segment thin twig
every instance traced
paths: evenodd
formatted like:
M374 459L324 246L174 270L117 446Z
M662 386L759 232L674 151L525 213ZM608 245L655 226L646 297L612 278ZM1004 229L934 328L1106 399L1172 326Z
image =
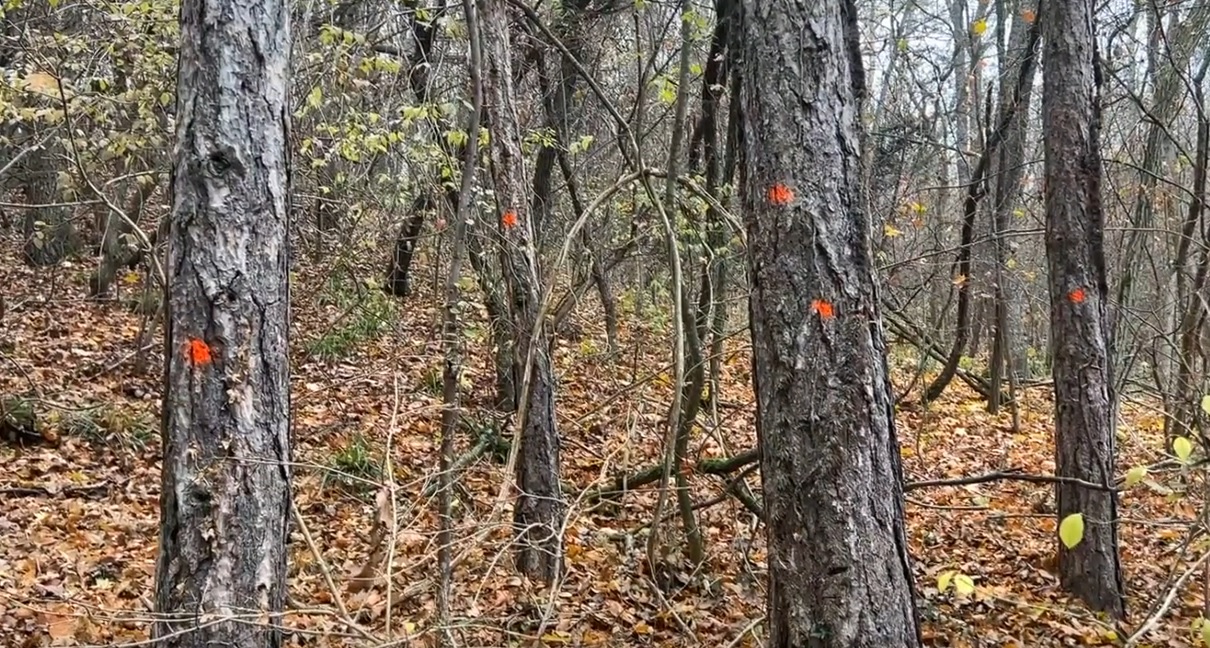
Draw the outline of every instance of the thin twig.
M291 513L306 544L317 562L323 578L338 609L340 620L353 631L363 638L376 643L375 638L356 623L351 617L340 593L332 577L331 572L309 529L298 508L296 499L291 496Z
M1172 605L1176 597L1192 574L1210 558L1210 551L1207 551L1195 562L1186 569L1168 591L1158 609L1146 619L1144 623L1133 633L1127 639L1125 643L1126 648L1130 648L1138 643L1160 620Z

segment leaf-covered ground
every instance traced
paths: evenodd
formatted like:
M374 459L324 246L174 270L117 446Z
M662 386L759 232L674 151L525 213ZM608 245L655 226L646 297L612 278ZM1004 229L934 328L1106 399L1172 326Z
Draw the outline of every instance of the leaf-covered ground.
M82 300L88 268L77 265L38 273L15 264L16 249L0 249L0 285L6 285L0 335L0 397L33 402L46 443L0 442L0 645L135 645L146 640L152 606L159 489L159 404L162 355L157 332L142 355L137 353L143 281L130 276L117 301L99 303ZM573 508L567 527L568 575L557 591L540 591L517 577L509 566L509 495L501 498L503 464L488 451L469 465L459 478L453 635L458 645L759 646L765 582L763 530L715 474L690 475L709 558L698 573L672 573L656 588L646 566L645 545L657 490L645 486L612 506L592 503L580 492L656 462L670 393L670 332L660 326L662 305L624 303L621 353L610 357L602 330L588 313L576 322L577 339L561 341L557 357L564 477ZM291 608L283 620L295 645L433 644L436 633L435 501L431 498L440 410L436 301L425 295L434 274L422 266L420 295L398 305L366 284L378 270L330 259L320 268L302 264L295 276L292 346L296 498L305 524L292 539ZM1187 539L1201 499L1199 478L1182 485L1175 469L1157 469L1121 497L1122 552L1131 618L1119 631L1062 595L1053 571L1055 532L1050 486L1016 481L910 490L907 511L928 646L1111 646L1145 621L1174 578L1196 562L1206 547ZM1042 475L1053 473L1051 401L1044 385L1023 392L1020 433L1013 433L1011 413L991 416L969 390L957 383L926 411L906 404L900 408L899 427L908 481L942 479L1015 468ZM753 447L754 429L747 342L737 335L727 349L723 390L695 433L694 458L724 457ZM470 394L460 453L477 443L476 431L502 423L488 408L493 390L483 313L468 327ZM1196 646L1206 575L1197 571L1140 646ZM1119 436L1122 469L1161 462L1160 411L1145 404L1129 404ZM395 532L388 552L393 579L368 586L352 577L367 561L374 524L393 510ZM975 593L938 592L938 578L954 572L971 577ZM395 507L378 495L388 480L396 485ZM680 526L672 518L661 526L674 539Z

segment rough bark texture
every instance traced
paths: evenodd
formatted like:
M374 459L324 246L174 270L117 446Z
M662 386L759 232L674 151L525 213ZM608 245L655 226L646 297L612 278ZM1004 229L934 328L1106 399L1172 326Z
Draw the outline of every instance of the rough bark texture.
M1034 79L1038 39L1031 35L1031 28L1023 16L1022 7L1035 8L1034 4L1014 2L1002 7L1006 20L1011 18L1011 32L1007 49L1000 58L1010 70L1000 76L997 123L1006 123L1002 144L996 152L993 174L995 181L991 236L994 256L993 291L995 302L994 337L991 367L991 383L997 388L992 390L989 404L994 412L999 403L1002 370L1006 369L1014 380L1030 378L1028 357L1019 324L1024 318L1025 288L1007 265L1016 247L1016 242L1007 240L1006 235L1012 228L1012 213L1020 203L1020 187L1025 168L1025 152Z
M1114 483L1114 427L1112 417L1112 387L1107 320L1107 287L1103 245L1099 135L1099 82L1091 0L1043 3L1044 64L1043 119L1045 146L1046 248L1050 274L1051 342L1056 410L1056 474L1103 484ZM1060 484L1056 486L1059 518L1082 512L1086 524L1083 540L1071 551L1059 544L1060 578L1063 586L1095 609L1121 617L1124 606L1116 527L1116 494Z
M286 545L290 512L287 241L289 190L287 139L289 10L281 0L185 0L182 5L177 114L177 159L172 181L173 207L169 237L165 400L163 404L163 464L160 542L156 581L156 612L164 617L152 630L158 646L282 646L280 615L286 599ZM239 620L215 620L238 614Z
M533 220L525 196L520 132L514 101L507 12L503 0L478 0L486 73L483 78L486 120L491 126L491 167L501 239L500 248L515 339L515 367L524 368L530 352L531 334L538 322L540 280L534 240ZM559 478L559 440L555 424L555 389L547 335L541 334L532 353L532 370L527 392L517 396L527 399L526 413L522 421L516 479L520 491L514 514L514 526L518 535L517 569L538 581L549 583L557 578L561 564L561 531L564 506Z
M28 208L23 221L23 260L29 266L51 266L60 263L75 251L78 239L67 208L60 206ZM57 154L62 148L53 136L49 141L37 150L31 152L22 160L20 181L26 203L30 205L48 205L61 204L63 200L58 181Z
M743 185L752 283L751 322L769 552L769 647L890 648L921 645L905 534L901 470L870 249L870 224L860 192L859 99L864 92L855 11L852 1L743 0L745 163ZM774 190L780 185L794 193L788 202Z

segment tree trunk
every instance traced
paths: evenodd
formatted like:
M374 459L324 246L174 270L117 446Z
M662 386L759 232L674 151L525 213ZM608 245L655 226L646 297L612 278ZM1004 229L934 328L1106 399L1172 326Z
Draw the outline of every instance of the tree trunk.
M286 600L287 537L290 512L287 246L289 190L287 136L290 35L288 4L275 0L250 4L223 0L185 0L182 5L177 111L177 158L171 185L174 197L169 238L167 303L160 542L156 578L156 614L152 637L160 647L247 646L261 648L283 646L280 616Z
M148 254L152 254L152 250L146 250L134 233L130 224L111 209L106 208L103 220L104 226L101 245L101 260L99 266L89 279L89 297L101 297L109 295L118 271L122 267L134 268ZM151 172L146 180L136 181L137 186L131 191L125 207L125 213L130 220L137 224L147 203L159 184L160 172ZM156 241L154 232L148 237Z
M437 204L429 197L420 193L414 200L407 218L400 226L390 259L384 289L389 294L400 297L409 296L411 285L410 276L411 266L427 212L436 212ZM446 12L445 4L431 10L431 21L419 20L419 12L412 16L410 23L411 36L417 43L409 84L419 106L429 102L431 86L429 81L433 63L431 58L437 32L437 20ZM442 134L453 128L444 117L437 119L435 138L451 161L463 159L461 147L450 146ZM447 184L443 192L452 212L457 212L458 190Z
M492 125L490 156L497 211L500 253L508 292L508 305L515 334L514 354L516 367L529 370L529 382L519 381L518 403L525 401L520 420L520 444L516 480L520 491L514 514L514 526L518 535L517 566L520 572L548 585L558 577L562 559L562 521L564 506L559 478L559 440L555 424L555 387L548 339L538 315L541 287L531 209L527 209L522 171L524 167L511 70L509 24L504 0L478 0L486 74L483 78L486 122ZM531 335L537 327L539 334L531 345Z
M27 205L44 205L27 209L23 221L23 260L27 265L44 267L58 264L76 250L77 236L66 207L54 205L63 202L59 186L58 168L54 160L54 153L61 148L56 137L52 136L39 150L31 151L22 161L20 182Z
M1112 381L1107 320L1108 291L1103 246L1104 217L1101 205L1099 75L1091 0L1043 3L1044 56L1043 115L1045 158L1046 251L1048 256L1054 386L1056 409L1056 471L1059 476L1112 485L1114 474L1114 426L1112 418ZM1056 488L1059 518L1082 513L1086 526L1082 541L1070 550L1060 543L1059 562L1061 585L1095 609L1120 618L1124 612L1122 577L1118 556L1116 494L1059 483Z
M751 324L769 554L768 647L895 648L921 645L904 522L901 469L870 246L870 223L861 194L859 102L865 90L854 1L834 0L811 3L742 0L745 37L743 98L745 138L743 187L752 283Z
M996 152L995 188L991 231L993 251L994 336L990 369L990 382L995 388L990 392L989 411L995 413L999 409L1003 369L1008 369L1011 385L1017 379L1028 378L1028 363L1017 331L1024 290L1010 290L1007 285L1014 279L1008 264L1011 243L1004 238L1010 227L1010 215L1019 203L1020 183L1025 169L1025 146L1035 70L1037 39L1029 37L1030 27L1022 15L1020 3L1013 2L998 8L1003 18L1011 20L1011 32L1009 45L1001 58L1003 68L1009 68L1011 59L1011 73L1001 75L997 123L1006 123L1002 146Z
M383 288L390 294L399 297L408 297L411 293L411 282L410 269L416 246L424 224L426 213L437 209L437 204L427 194L421 194L414 199L410 207L410 213L402 225L395 242L391 265L387 274L387 282Z

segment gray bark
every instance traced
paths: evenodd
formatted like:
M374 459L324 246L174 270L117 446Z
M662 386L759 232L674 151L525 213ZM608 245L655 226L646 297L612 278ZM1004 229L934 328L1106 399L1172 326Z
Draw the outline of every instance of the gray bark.
M752 290L750 312L769 553L768 647L887 648L921 645L904 524L901 469L870 246L870 220L861 195L859 102L865 90L853 0L800 3L791 0L743 1L743 104L745 136L743 198L747 223ZM774 204L767 192L781 184L795 193L788 205ZM832 318L814 309L815 299L831 304Z
M1004 124L1004 135L996 154L994 165L995 188L991 231L994 254L993 282L995 306L994 335L990 372L993 388L989 400L989 410L994 413L1000 405L1002 370L1007 368L1011 384L1030 377L1026 346L1021 341L1017 325L1023 318L1024 287L1014 277L1007 264L1011 252L1017 245L1007 240L1005 234L1010 230L1011 214L1020 201L1020 184L1025 170L1025 148L1035 68L1037 39L1029 36L1030 28L1021 13L1022 3L1012 2L1001 8L1001 19L1011 18L1012 29L1008 46L1000 57L1001 65L1010 70L1001 75L997 123Z
M1094 29L1092 0L1043 3L1044 77L1042 106L1045 147L1046 250L1050 275L1051 345L1056 411L1056 471L1059 476L1112 485L1114 474L1114 429L1112 413L1112 379L1107 312L1108 294L1103 245L1104 216L1101 204L1101 163L1099 141L1099 74ZM1059 519L1082 512L1086 526L1083 540L1070 551L1059 542L1059 563L1061 584L1091 607L1120 618L1124 612L1121 568L1118 560L1116 494L1059 483L1056 488Z
M287 536L290 510L287 244L289 189L287 135L290 34L288 5L280 0L185 0L182 5L177 111L177 159L171 184L174 196L169 238L163 429L164 446L160 539L156 581L156 613L162 615L151 633L161 647L243 646L272 647L283 645L280 616L286 599Z
M20 183L26 203L30 205L42 205L27 209L23 221L23 260L30 266L51 266L60 263L76 250L78 238L67 208L62 206L63 198L60 190L58 166L55 159L61 148L57 137L52 136L45 144L25 156L20 164Z
M495 192L501 261L507 285L508 305L515 336L514 364L521 372L530 362L530 379L517 400L525 399L524 415L520 422L520 441L516 480L520 491L514 513L514 527L518 535L517 566L522 573L547 584L558 578L562 562L562 520L565 507L559 480L559 439L555 423L555 389L548 337L542 330L531 349L531 334L539 324L540 280L535 242L533 214L526 203L520 128L517 117L510 51L509 23L504 0L478 0L485 68L483 79L486 121L491 125L491 173ZM504 225L503 216L511 211L510 224Z

